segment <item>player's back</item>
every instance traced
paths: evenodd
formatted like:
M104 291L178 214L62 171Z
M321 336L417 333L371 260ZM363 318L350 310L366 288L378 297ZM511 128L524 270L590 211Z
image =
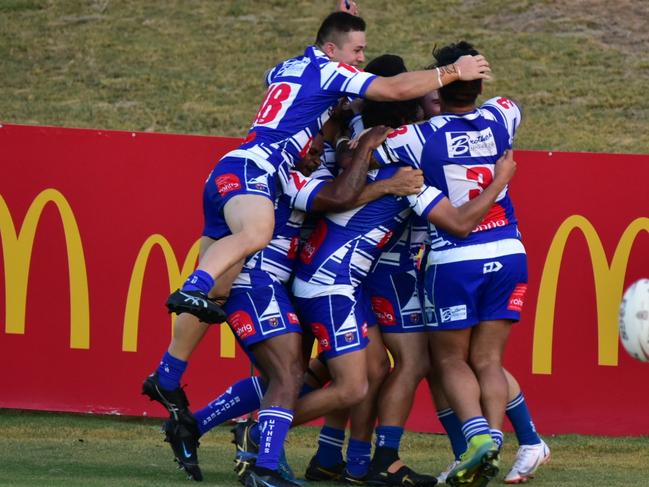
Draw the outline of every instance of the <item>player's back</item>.
M511 148L511 138L507 128L492 117L477 109L472 112L460 115L446 114L434 117L428 121L430 128L422 154L421 166L427 183L437 187L446 194L453 206L458 207L477 197L493 181L496 162L506 150ZM433 249L478 244L508 238L518 238L517 222L512 203L508 193L508 188L505 188L477 228L467 238L458 238L441 229L434 232L431 246Z

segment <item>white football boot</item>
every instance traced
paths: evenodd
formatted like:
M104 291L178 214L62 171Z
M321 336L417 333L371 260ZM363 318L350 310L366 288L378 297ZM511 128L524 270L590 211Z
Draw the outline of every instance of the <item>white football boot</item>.
M541 443L533 445L524 445L520 446L517 452L514 463L510 471L505 477L504 482L508 484L517 484L525 482L532 478L538 467L550 461L551 456L550 449L542 439Z
M448 476L451 471L455 469L455 468L460 462L459 460L455 460L447 466L447 468L438 475L437 478L438 483L441 484L445 483Z

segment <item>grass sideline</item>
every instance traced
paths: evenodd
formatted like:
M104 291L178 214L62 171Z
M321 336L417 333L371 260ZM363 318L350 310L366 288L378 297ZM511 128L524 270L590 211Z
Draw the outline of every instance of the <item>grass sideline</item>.
M284 0L181 1L129 0L3 0L0 4L0 84L4 90L0 102L0 121L17 123L233 136L244 136L263 94L262 82L264 71L279 61L302 52L306 44L312 42L321 19L331 10L334 1ZM411 70L429 64L431 48L465 38L472 41L491 61L497 81L485 86L485 96L506 95L519 101L527 114L517 139L517 147L527 149L649 153L649 105L646 101L646 87L649 83L649 40L643 20L649 16L649 3L632 1L615 10L601 0L542 1L520 0L463 1L455 0L394 2L387 0L360 1L362 13L368 24L368 59L385 52L402 54Z
M164 486L187 485L185 478L171 460L171 451L160 433L161 420L9 410L0 410L0 486L92 487L97 486ZM609 438L568 435L545 437L552 449L553 460L541 468L531 485L557 487L603 485L646 486L648 481L649 437L631 437ZM199 455L205 478L203 485L237 486L232 467L233 449L229 427L221 426L202 438ZM438 473L451 458L445 435L406 433L402 443L402 457L412 467L423 472ZM290 433L287 448L288 458L300 478L314 450L319 429L312 427L300 427ZM515 438L507 434L500 476L489 485L501 485L502 478L511 464L516 449ZM323 487L335 487L335 483L310 483Z

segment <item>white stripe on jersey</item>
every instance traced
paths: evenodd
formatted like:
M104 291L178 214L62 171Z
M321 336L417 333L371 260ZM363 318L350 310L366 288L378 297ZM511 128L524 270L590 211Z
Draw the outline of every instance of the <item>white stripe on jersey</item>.
M327 296L334 294L349 296L354 296L354 286L341 284L335 285L324 285L308 283L298 278L295 278L293 284L292 290L294 296L302 298L309 298Z
M431 251L428 256L428 265L441 264L464 261L490 259L513 254L526 254L525 249L521 241L517 239L505 239L485 243L453 248L447 250Z
M276 171L274 166L266 160L262 147L258 146L254 146L248 149L237 149L229 152L223 157L234 157L248 159L255 163L259 168L271 175L275 174Z

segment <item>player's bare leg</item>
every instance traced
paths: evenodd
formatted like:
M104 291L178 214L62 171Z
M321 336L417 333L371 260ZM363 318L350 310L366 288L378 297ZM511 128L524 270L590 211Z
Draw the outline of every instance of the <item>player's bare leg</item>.
M359 479L363 479L367 474L369 469L371 456L371 442L377 415L377 397L380 389L389 371L390 365L378 325L368 328L369 343L366 349L368 380L368 391L363 400L350 408L350 438L347 450L347 464L343 476L345 481L353 483Z
M362 401L367 393L368 387L366 352L364 348L326 360L332 379L330 386L326 388L316 390L300 398L296 404L293 424L298 425L325 415L334 410L350 407Z
M272 201L264 196L249 194L235 195L226 202L223 211L225 221L231 233L206 245L196 270L190 276L181 289L171 294L166 304L170 312L181 313L190 313L206 323L219 323L225 321L226 315L218 303L207 296L216 287L222 295L228 295L232 279L237 275L236 266L247 256L265 247L271 239L274 227L274 206Z
M484 321L474 328L472 332L469 360L471 366L474 371L480 385L482 410L492 429L501 430L503 422L508 396L508 384L502 366L502 358L511 327L511 320L497 320L495 321Z
M253 253L266 247L272 237L274 226L274 206L272 201L264 196L248 194L233 196L224 206L224 218L232 234L215 241L207 248L197 268L207 272L216 280L238 261Z
M461 456L460 461L448 475L446 482L452 485L464 484L483 479L487 482L498 473L497 463L498 451L487 420L483 415L480 402L481 398L480 384L475 373L468 362L472 343L472 327L458 330L437 330L431 333L430 341L431 363L437 379L449 403L462 423L462 431L467 441L468 447Z
M289 409L294 408L303 379L303 372L301 364L301 335L297 333L288 333L263 341L252 347L255 358L268 386L261 403L261 408L272 406L277 406Z
M482 416L480 405L480 385L475 374L468 363L468 359L471 340L471 328L461 330L441 331L431 332L429 342L431 361L433 372L451 407L462 422L476 416Z
M383 339L394 360L394 367L382 385L378 398L378 411L379 427L392 427L403 428L411 410L415 392L419 383L426 375L431 367L428 358L428 338L426 333L383 333ZM398 456L398 449L393 452L395 458L386 469L390 473L396 473L404 464ZM375 452L373 463L386 463Z
M368 391L363 400L359 403L353 406L350 412L350 431L351 437L364 441L371 441L378 410L377 409L377 398L383 383L388 375L390 368L389 360L382 339L378 325L368 328L368 333L369 343L366 349L368 380Z

